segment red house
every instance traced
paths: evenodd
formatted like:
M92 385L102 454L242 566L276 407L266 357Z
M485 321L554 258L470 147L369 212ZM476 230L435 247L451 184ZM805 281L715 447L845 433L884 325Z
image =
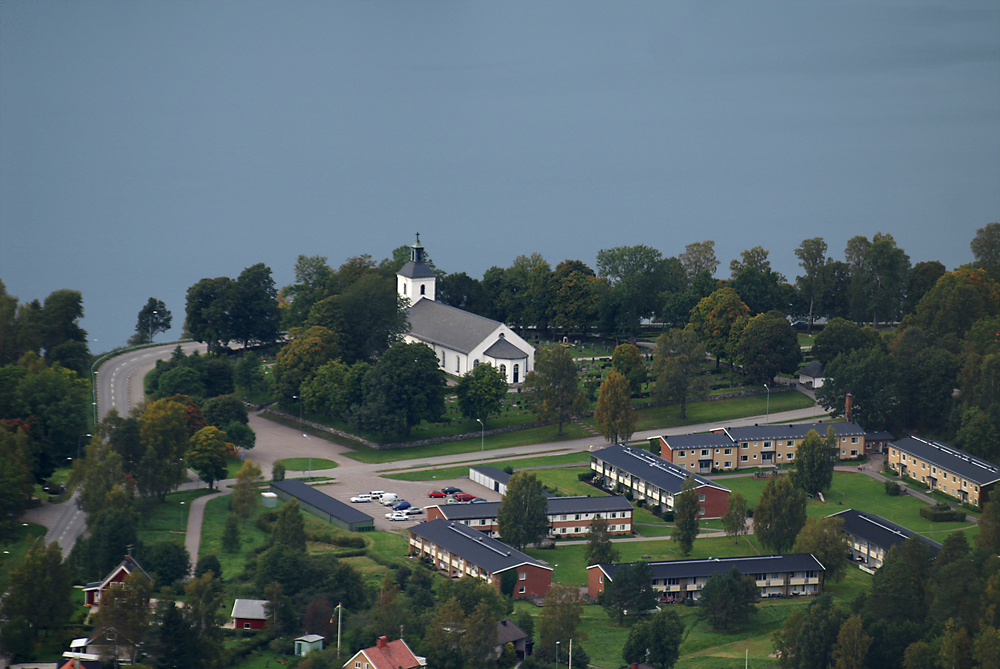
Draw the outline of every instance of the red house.
M234 629L255 630L259 630L265 627L267 620L267 615L265 609L268 600L248 599L236 599L234 605L231 617L234 623Z
M386 636L382 636L377 639L376 646L360 650L343 665L344 669L418 669L426 665L425 659L415 655L402 638L389 642Z
M114 568L104 580L90 583L84 587L85 599L85 606L90 607L99 608L101 597L113 583L121 583L132 573L136 570L152 582L152 580L149 576L135 560L132 556L128 555L117 567Z

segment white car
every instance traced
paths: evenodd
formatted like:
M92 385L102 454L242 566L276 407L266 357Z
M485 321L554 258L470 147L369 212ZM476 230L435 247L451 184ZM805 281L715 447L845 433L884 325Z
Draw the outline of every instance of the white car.
M404 510L403 509L403 513L408 517L419 515L423 513L423 510L419 507L411 507Z
M371 502L372 498L370 494L362 493L363 494L356 495L350 498L351 503L358 503Z
M391 521L405 521L410 518L405 512L397 511L385 514L387 518Z

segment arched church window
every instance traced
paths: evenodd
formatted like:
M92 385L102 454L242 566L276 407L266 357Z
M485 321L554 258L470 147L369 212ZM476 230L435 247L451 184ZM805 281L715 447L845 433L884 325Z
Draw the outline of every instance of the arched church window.
M460 356L456 355L456 373L460 373L461 372L460 367L461 360Z
M515 384L519 382L519 365L515 364L513 368L513 381Z
M477 368L480 363L478 359L474 359L473 366L473 368Z
M420 295L425 295L426 285L421 285L420 288Z
M507 374L506 367L503 363L500 366L500 371L502 375L506 378Z

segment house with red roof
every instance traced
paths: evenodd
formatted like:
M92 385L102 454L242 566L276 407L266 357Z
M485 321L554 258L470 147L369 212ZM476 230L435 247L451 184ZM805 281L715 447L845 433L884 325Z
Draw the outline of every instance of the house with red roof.
M426 658L416 656L402 638L389 642L386 636L379 637L375 646L360 650L343 665L343 669L416 669L426 666Z

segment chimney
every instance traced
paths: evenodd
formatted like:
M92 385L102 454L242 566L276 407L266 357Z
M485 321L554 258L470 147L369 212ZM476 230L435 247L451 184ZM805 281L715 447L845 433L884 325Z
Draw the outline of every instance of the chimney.
M385 636L380 636L377 640L377 647L381 649L387 647L387 637Z
M848 422L852 421L853 407L853 399L852 394L848 392L845 398L845 415Z

